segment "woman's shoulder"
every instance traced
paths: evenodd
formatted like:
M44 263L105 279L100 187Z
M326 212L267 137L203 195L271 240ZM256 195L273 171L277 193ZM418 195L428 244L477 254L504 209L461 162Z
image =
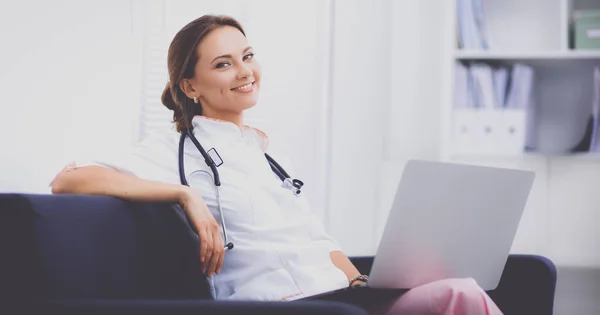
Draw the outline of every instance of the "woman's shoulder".
M139 177L151 180L167 182L176 181L177 177L177 153L178 133L175 131L168 130L166 131L158 131L149 133L140 141L132 146L129 151L118 153L115 159L115 164Z
M140 140L138 144L134 146L134 149L141 150L156 150L162 152L176 152L178 148L178 144L180 137L180 133L174 130L168 129L166 130L150 131Z

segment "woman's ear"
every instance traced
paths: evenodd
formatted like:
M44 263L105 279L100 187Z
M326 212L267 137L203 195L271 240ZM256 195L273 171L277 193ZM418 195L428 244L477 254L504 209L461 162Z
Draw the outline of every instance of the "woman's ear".
M197 92L194 88L190 80L188 79L184 79L180 81L179 86L180 88L188 98L192 99L195 97L197 97Z

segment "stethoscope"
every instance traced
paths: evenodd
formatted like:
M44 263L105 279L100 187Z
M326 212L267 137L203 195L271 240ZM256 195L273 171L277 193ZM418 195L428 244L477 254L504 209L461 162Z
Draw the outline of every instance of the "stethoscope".
M205 162L212 172L216 195L217 203L223 234L225 246L225 250L231 250L234 246L232 242L228 242L227 231L224 217L221 206L221 202L219 188L221 185L219 174L217 168L220 164L216 166L214 159L207 153L194 135L192 128L187 128L182 131L179 143L179 150L178 154L179 162L179 172L181 184L184 185L189 186L185 176L184 165L184 149L186 136L190 138L195 146L204 158ZM304 183L297 179L292 179L289 175L272 157L265 153L265 156L272 170L279 178L282 182L282 187L291 190L295 196L299 196Z

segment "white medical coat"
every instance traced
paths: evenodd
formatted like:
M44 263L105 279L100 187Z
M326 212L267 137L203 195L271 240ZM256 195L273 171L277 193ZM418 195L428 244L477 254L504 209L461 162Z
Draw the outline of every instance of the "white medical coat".
M337 242L326 233L319 218L313 214L305 198L294 196L291 191L282 187L281 181L272 171L264 155L268 145L268 138L263 132L247 126L242 129L232 123L196 116L192 121L195 135L206 151L215 148L224 163L218 167L221 183L220 191L222 208L228 233L228 240L236 246L230 251L226 252L221 273L213 275L210 281L214 298L219 299L264 300L291 300L348 286L347 276L334 266L330 258L330 251L341 250ZM77 166L88 165L101 165L148 180L171 183L180 183L178 168L178 146L180 134L174 131L168 131L144 141L129 153L118 153L108 156L79 162ZM218 223L220 219L212 174L201 155L188 137L185 144L185 174L190 186L202 196ZM270 152L274 159L294 178L294 174L288 159Z

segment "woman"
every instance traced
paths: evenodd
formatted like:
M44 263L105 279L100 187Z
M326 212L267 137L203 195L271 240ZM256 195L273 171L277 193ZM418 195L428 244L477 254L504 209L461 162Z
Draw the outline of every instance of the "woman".
M273 173L265 157L269 138L262 132L243 124L243 111L256 105L261 79L261 69L239 23L230 17L206 15L188 24L176 34L169 48L168 65L170 80L162 95L162 103L172 111L177 129L144 141L129 154L100 158L93 161L74 164L59 173L52 186L52 193L103 194L136 201L180 203L199 235L201 268L209 280L215 299L261 300L295 300L349 286L358 285L366 281L341 250L338 244L325 232L319 219L312 214L305 199L282 187L281 181ZM413 314L502 314L489 297L471 279L449 279L432 283L373 302L371 298L349 298L332 294L329 299L346 300L366 308L372 313ZM184 141L185 177L190 186L181 185L177 163L180 134L189 128L218 164L221 184L220 199L216 196L213 174L188 136ZM222 219L226 219L228 241L234 244L234 249L226 252L220 223ZM273 155L284 168L288 168L290 162ZM217 209L220 200L222 213Z

